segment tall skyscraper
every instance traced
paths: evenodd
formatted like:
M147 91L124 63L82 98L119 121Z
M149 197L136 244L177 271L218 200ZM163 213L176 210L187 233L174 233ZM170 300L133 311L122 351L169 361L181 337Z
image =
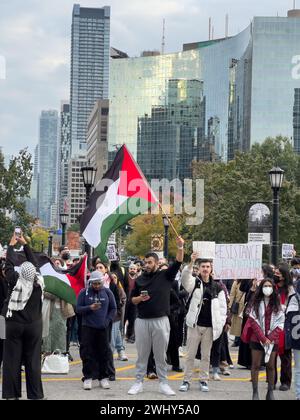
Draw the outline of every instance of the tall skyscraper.
M46 227L51 227L51 206L55 205L57 201L57 167L58 145L58 131L59 123L58 112L55 110L50 110L48 111L42 111L40 117L39 140L39 171L38 194L38 216L42 223Z
M65 101L61 101L60 126L60 139L59 158L58 162L59 174L59 178L58 182L59 186L59 201L58 212L61 213L65 212L65 207L68 196L68 169L69 163L71 156L71 123L70 104Z
M88 118L97 100L108 98L109 80L110 38L110 7L106 6L102 8L82 8L79 4L75 4L73 9L72 28L71 65L71 89L70 93L71 103L71 153L72 157L84 154L86 151L86 138Z

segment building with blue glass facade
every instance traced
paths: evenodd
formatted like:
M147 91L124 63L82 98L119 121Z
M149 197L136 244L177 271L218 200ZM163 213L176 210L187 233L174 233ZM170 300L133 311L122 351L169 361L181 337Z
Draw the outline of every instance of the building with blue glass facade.
M249 27L236 36L219 40L189 44L185 44L182 52L171 54L115 60L111 62L110 81L110 102L109 157L113 157L116 146L125 142L149 178L153 173L162 178L184 173L178 167L188 165L183 159L218 160L226 161L233 158L236 151L247 151L254 143L261 143L269 136L283 135L291 139L297 152L300 148L300 139L297 133L297 119L295 115L299 110L300 68L300 11L290 11L288 17L255 17ZM186 121L173 121L170 115L170 84L172 80L179 80L187 84L195 79L201 84L202 112L196 113L192 106L189 110L191 119L194 114L197 122L191 122L190 126L202 130L196 141L193 129L183 134L177 133L181 126L187 128ZM168 163L160 166L160 171L156 171L151 152L153 143L159 146L160 155L167 156L167 152L161 152L165 147L169 154L166 158ZM195 83L194 89L185 89L188 96L187 101L193 101L193 90L198 90ZM180 101L174 107L180 109ZM180 156L180 149L185 154ZM182 143L179 149L180 138Z

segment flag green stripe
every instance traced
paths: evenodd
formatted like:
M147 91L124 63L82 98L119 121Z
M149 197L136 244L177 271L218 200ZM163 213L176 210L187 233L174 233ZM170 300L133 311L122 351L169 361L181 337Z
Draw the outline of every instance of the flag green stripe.
M73 305L76 305L76 296L75 292L72 287L67 284L59 279L53 276L46 275L44 276L45 286L45 291L50 293L69 303Z

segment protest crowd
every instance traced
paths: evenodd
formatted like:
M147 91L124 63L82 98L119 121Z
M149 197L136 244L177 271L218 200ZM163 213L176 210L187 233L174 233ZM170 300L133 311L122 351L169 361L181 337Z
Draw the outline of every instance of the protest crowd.
M238 364L250 370L253 392L252 399L274 400L274 388L284 392L290 389L294 378L295 398L300 400L300 259L296 256L289 262L280 262L277 267L263 264L260 278L219 280L214 274L214 262L194 252L188 259L188 263L184 263L185 241L177 236L177 256L172 262L161 258L151 251L142 259L132 261L124 267L117 260L108 264L96 256L90 262L89 270L84 272L84 287L78 290L77 299L73 304L46 290L45 283L37 258L22 235L18 237L14 234L7 249L6 257L1 259L0 286L1 324L0 357L2 384L2 399L21 399L21 373L25 370L27 398L33 400L45 399L42 383L42 370L47 368L47 358L57 355L68 362L74 360L69 347L71 343L77 343L82 364L82 384L83 392L91 390L96 379L102 389L110 389L116 378L114 363L114 353L121 362L127 362L126 347L127 343L135 344L137 353L136 370L136 380L127 393L132 396L144 392L144 378L158 379L159 385L158 392L168 396L175 396L176 392L168 383L168 364L176 372L183 372L183 380L177 392L185 393L195 386L192 380L195 359L200 359L199 392L208 392L214 387L213 382L222 380L222 376L230 376L234 367L230 354L230 347L238 348ZM49 261L54 269L61 273L79 273L85 256L72 260L67 247L61 247L59 256ZM266 368L267 381L265 396L261 396L258 389L259 371ZM22 264L17 263L15 249L21 247L23 257Z

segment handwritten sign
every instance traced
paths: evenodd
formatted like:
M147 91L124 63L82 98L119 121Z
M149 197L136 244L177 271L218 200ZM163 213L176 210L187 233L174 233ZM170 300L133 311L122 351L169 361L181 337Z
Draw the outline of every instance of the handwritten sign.
M261 265L262 267L262 244L248 243L250 244L217 244L216 249L215 258L213 263L214 275L215 279L251 279L255 278L260 279L262 278Z
M210 259L215 259L215 250L216 246L215 242L201 241L194 241L193 244L193 252L197 252L199 254L199 258Z

